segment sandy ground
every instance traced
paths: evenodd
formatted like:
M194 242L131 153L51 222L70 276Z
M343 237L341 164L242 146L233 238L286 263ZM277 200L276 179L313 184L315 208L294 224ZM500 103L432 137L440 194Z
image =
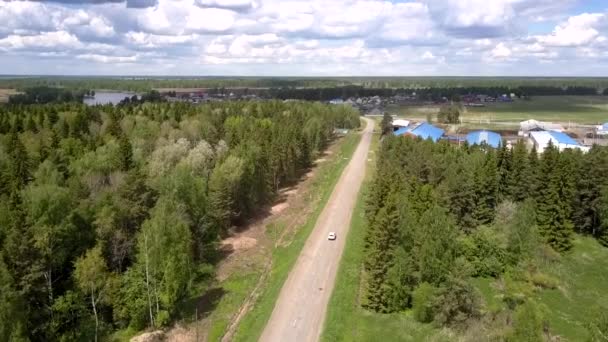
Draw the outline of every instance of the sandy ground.
M372 120L366 120L367 124L360 143L349 164L341 176L328 202L320 216L297 261L282 289L270 319L259 341L281 342L288 341L317 341L321 333L325 316L326 309L334 284L337 270L344 246L358 192L364 178L368 153L374 125ZM326 240L330 231L336 232L338 240L332 241Z

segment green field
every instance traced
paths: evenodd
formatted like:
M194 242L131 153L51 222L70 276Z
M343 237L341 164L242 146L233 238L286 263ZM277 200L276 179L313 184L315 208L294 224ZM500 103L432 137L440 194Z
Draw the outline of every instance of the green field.
M530 119L545 121L582 123L587 124L595 124L608 122L608 97L604 96L540 96L527 100L520 100L510 103L489 103L484 107L466 107L461 117L464 122L471 123L490 124L494 122L517 122ZM425 119L428 114L434 115L438 110L439 106L389 106L386 111L401 116Z
M587 237L578 237L574 242L574 248L570 253L564 256L557 262L541 266L540 270L554 277L560 281L556 289L537 290L534 294L534 299L540 306L552 334L560 336L567 341L587 341L588 335L586 324L592 320L599 307L608 307L608 297L605 292L608 287L608 249L600 245L595 239ZM492 279L483 279L479 278L472 281L482 294L489 310L495 311L505 307L501 300L497 282Z

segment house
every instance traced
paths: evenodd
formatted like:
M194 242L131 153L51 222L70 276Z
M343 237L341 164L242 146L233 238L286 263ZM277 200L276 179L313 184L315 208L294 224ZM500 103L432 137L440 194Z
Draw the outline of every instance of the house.
M436 143L444 134L444 130L425 122L424 122L417 125L401 128L394 132L395 135L400 136L410 136L419 137L423 139L430 139Z
M340 98L335 98L337 99L333 99L328 102L331 104L336 105L340 105L344 103L344 101Z
M401 119L394 119L392 123L394 130L397 130L401 128L408 127L410 123L410 121L409 120Z
M469 145L479 145L486 144L489 146L496 148L500 147L502 141L499 133L489 131L481 130L479 131L474 131L467 134L466 139Z
M608 135L608 122L601 125L597 125L596 128L596 134L599 135Z
M548 131L552 131L563 132L564 130L562 125L549 122L543 122L531 119L532 120L528 120L520 122L520 129L518 133L519 136L529 136L529 132Z
M530 141L534 146L538 153L543 153L550 143L561 151L569 148L574 149L579 149L584 152L588 152L589 148L588 146L584 146L579 143L575 140L566 134L562 132L554 131L536 131L530 133Z

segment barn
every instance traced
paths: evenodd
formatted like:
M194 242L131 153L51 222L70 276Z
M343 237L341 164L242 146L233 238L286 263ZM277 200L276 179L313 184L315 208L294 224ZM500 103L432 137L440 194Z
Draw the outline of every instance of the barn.
M400 135L419 137L423 139L430 139L436 143L444 134L444 130L433 125L425 122L416 125L399 129L393 133L398 136L402 136Z
M572 138L566 134L562 132L554 131L539 131L537 132L530 132L530 141L534 146L538 153L543 153L550 143L555 146L561 151L569 148L582 150L583 152L587 152L590 148L582 145Z
M478 131L474 131L467 134L466 139L469 145L479 145L486 144L494 148L498 148L501 144L501 137L499 133L483 130Z

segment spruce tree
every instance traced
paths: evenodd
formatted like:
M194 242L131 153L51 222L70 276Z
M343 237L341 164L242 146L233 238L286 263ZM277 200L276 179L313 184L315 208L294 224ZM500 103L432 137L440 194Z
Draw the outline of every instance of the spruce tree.
M543 153L541 163L541 188L537 197L537 214L538 225L540 233L548 244L556 250L562 252L569 250L572 246L572 239L573 225L570 219L570 203L562 197L568 190L566 185L562 184L562 178L567 169L560 162L560 155L558 150L550 143Z
M520 140L513 147L511 165L511 169L506 180L506 183L509 188L509 193L512 199L517 202L523 201L527 198L530 185L530 181L529 176L531 172L529 169L528 157L528 153L524 142Z

